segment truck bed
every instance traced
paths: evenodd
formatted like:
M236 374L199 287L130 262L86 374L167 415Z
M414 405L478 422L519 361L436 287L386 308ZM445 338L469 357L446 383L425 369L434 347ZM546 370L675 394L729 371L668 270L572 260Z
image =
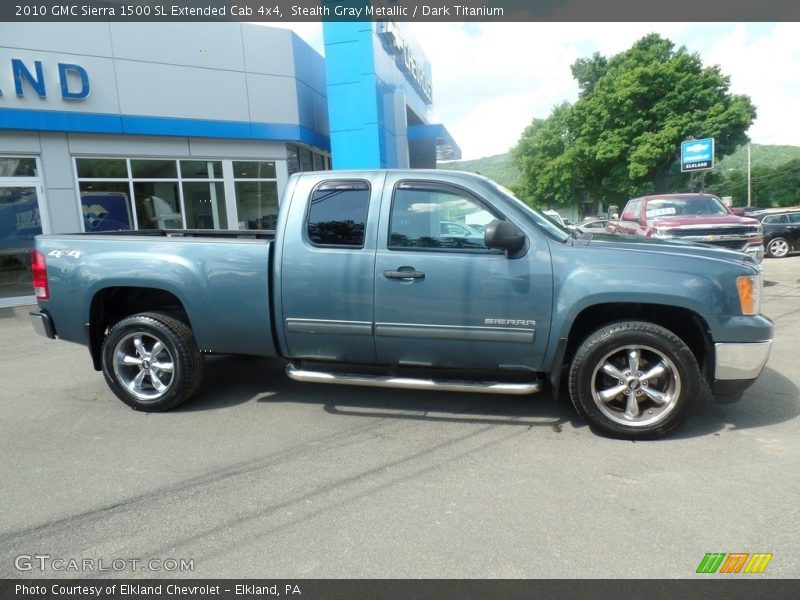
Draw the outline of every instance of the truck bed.
M271 256L274 231L140 230L73 234L44 235L37 238L37 248L45 255L50 283L50 299L39 304L51 314L59 338L83 344L87 343L86 323L95 323L98 303L107 312L138 297L143 289L158 290L160 302L179 307L187 316L201 350L205 352L235 353L271 356L276 354L271 321Z

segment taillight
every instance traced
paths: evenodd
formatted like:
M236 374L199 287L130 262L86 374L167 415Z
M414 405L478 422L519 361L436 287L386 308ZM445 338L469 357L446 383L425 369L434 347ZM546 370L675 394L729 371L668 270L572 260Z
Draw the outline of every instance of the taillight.
M32 267L33 283L35 295L38 300L49 300L49 290L47 278L46 262L44 254L41 251L33 249L32 254Z

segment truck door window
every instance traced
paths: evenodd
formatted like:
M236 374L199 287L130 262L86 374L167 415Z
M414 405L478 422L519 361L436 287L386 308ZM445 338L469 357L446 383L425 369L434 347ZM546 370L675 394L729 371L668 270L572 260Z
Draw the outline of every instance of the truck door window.
M360 181L332 181L319 184L312 193L307 220L307 233L309 241L314 245L352 247L363 247L370 192L368 183Z
M502 218L494 214L468 192L455 187L419 182L402 182L395 188L391 212L390 233L388 247L392 249L418 248L488 250L485 245L483 231L486 225L495 219Z

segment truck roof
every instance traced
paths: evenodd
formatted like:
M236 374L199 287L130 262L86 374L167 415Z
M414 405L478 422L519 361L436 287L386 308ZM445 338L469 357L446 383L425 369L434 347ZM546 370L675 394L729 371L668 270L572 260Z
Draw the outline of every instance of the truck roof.
M469 179L487 181L491 181L486 177L477 173L464 171L435 169L364 169L360 170L342 170L320 171L312 171L294 174L290 177L306 179L309 178L317 179L336 178L353 178L371 176L381 173L392 174L414 178L418 178L428 176L435 176L436 179Z

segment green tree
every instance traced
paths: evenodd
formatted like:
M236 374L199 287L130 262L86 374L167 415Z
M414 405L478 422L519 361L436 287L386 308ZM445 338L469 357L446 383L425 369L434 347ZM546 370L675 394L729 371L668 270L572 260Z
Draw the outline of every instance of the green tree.
M511 156L523 175L521 190L528 200L564 205L586 200L616 202L644 193L685 190L693 180L679 169L679 145L682 140L714 137L717 157L731 153L748 139L745 133L757 113L748 96L730 94L729 80L717 66L704 67L698 54L689 52L656 34L649 34L638 41L628 50L607 59L598 54L572 64L572 72L579 85L579 97L575 104L562 104L555 107L547 119L534 121L523 133Z
M536 204L559 205L567 205L573 203L580 178L578 171L579 162L575 160L575 143L574 134L571 128L571 106L566 102L554 108L549 118L545 120L535 119L525 131L517 146L512 152L513 160L524 175L522 183L517 185L515 191L523 198ZM528 173L535 173L536 177L527 177Z

